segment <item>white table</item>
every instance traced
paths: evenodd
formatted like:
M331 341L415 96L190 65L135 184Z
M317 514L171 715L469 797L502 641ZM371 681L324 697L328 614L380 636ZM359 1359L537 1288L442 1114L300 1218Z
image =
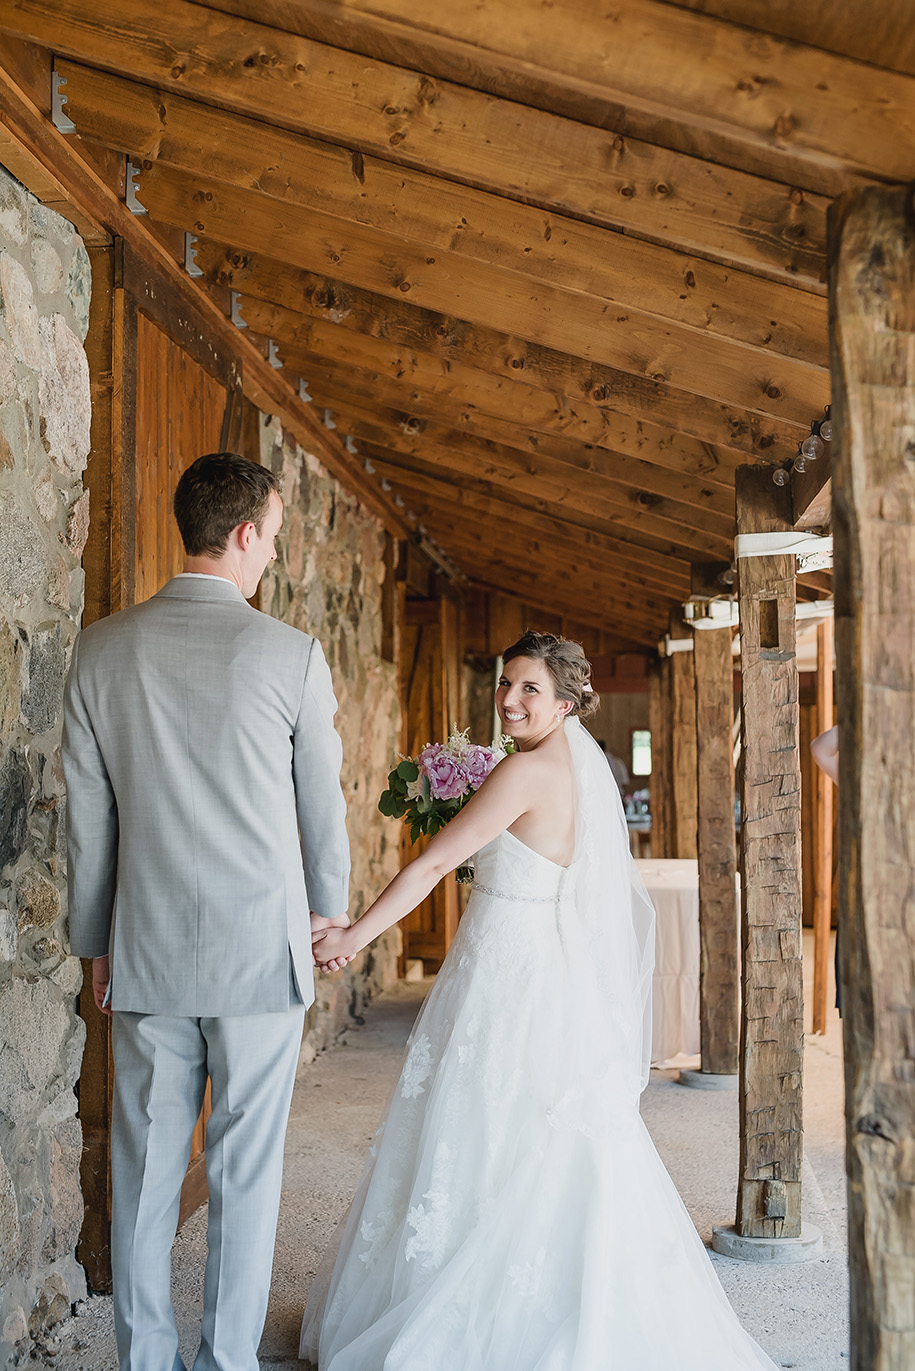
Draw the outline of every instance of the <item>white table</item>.
M656 908L656 961L653 982L653 1020L652 1063L661 1063L682 1054L693 1056L700 1051L699 1005L699 956L698 864L696 860L646 860L637 860L636 865Z

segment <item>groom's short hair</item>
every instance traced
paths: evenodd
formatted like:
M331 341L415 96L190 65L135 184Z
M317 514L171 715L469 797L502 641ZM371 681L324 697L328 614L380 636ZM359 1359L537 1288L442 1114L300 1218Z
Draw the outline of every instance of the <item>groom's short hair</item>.
M187 555L218 557L225 552L231 532L242 523L252 522L260 533L272 491L281 492L281 479L268 468L244 456L230 452L217 452L198 457L183 473L176 487L173 505L175 516Z

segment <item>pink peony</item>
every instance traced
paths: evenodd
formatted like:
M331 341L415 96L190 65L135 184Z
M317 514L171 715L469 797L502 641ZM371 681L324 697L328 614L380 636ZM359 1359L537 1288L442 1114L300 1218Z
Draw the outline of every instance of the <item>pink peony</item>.
M462 759L462 766L466 774L470 788L474 791L478 790L495 766L497 759L493 752L490 748L472 744Z
M465 794L468 782L467 777L461 765L446 749L443 744L427 744L418 757L418 764L422 772L428 777L432 798L439 800L449 800L461 798Z

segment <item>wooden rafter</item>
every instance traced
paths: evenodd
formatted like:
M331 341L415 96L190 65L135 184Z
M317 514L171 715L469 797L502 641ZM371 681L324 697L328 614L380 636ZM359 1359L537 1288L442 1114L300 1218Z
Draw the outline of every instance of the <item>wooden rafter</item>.
M794 0L767 0L763 10L758 0L673 0L678 6L755 28L763 21L766 32L889 69L915 76L915 28L910 0L848 0L809 0L801 6Z
M612 299L487 261L406 241L398 234L278 200L257 190L244 189L156 162L141 173L141 201L154 216L174 226L257 252L268 241L274 257L307 270L332 271L355 284L387 294L408 294L421 305L505 332L510 330L554 348L609 365L723 403L803 425L828 402L828 374L823 367L747 346L614 303Z
M326 0L212 0L223 11L278 25L325 42L556 112L566 116L831 196L847 189L860 174L890 180L907 180L915 157L913 78L791 41L654 0L616 0L611 13L587 0L526 7L522 24L514 0L457 0L431 11L426 0L349 0L345 7Z
M128 72L151 85L172 89L352 149L580 219L623 229L632 234L819 290L825 262L825 198L644 142L449 82L302 39L279 28L215 19L204 36L197 19L189 51L181 52L187 5L148 6L146 33L168 34L168 48L143 47L130 63L123 26L102 6L96 6L100 35L91 46L74 17L75 5L57 4L54 17L31 15L47 42L90 63ZM253 46L272 60L246 66L232 60ZM283 79L263 80L264 64ZM307 82L308 100L294 98Z
M563 500L566 490L584 501L605 501L642 510L657 518L696 529L727 542L733 537L733 498L723 486L703 483L702 479L677 477L656 466L597 450L582 460L581 446L558 435L554 437L474 409L460 398L352 367L323 365L317 355L289 354L290 365L308 377L309 389L316 402L346 415L349 401L378 413L380 424L398 430L405 425L424 431L426 423L432 423L439 434L452 430L484 442L492 434L488 466L508 480ZM440 449L447 452L447 440Z
M825 300L797 289L620 234L608 240L607 229L560 216L361 153L355 156L349 150L81 66L60 62L57 68L66 82L67 111L80 133L133 156L195 173L206 167L207 177L238 190L250 189L292 205L356 223L421 246L429 253L448 252L541 282L595 296L630 312L640 329L649 329L654 319L757 349L767 355L823 367L827 361Z
M462 364L574 402L576 415L589 415L592 407L599 415L610 447L635 455L679 445L679 434L698 439L702 446L697 469L713 475L719 449L774 460L792 454L806 429L701 398L657 382L559 352L511 333L504 333L421 307L395 295L384 296L337 279L301 270L259 253L238 251L206 238L197 239L196 260L210 283L238 291L244 298L244 310L254 309L260 331L309 346L307 320L333 323L345 329L415 349L437 360L444 370ZM695 447L682 446L687 462Z

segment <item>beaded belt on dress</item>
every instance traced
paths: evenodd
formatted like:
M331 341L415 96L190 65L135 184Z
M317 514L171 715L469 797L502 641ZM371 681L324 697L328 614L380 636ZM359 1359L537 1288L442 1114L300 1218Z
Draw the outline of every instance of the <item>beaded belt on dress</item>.
M521 894L504 892L489 887L478 882L474 881L471 888L485 894L507 900L529 903L556 903L560 898L559 893L550 897L538 897Z

